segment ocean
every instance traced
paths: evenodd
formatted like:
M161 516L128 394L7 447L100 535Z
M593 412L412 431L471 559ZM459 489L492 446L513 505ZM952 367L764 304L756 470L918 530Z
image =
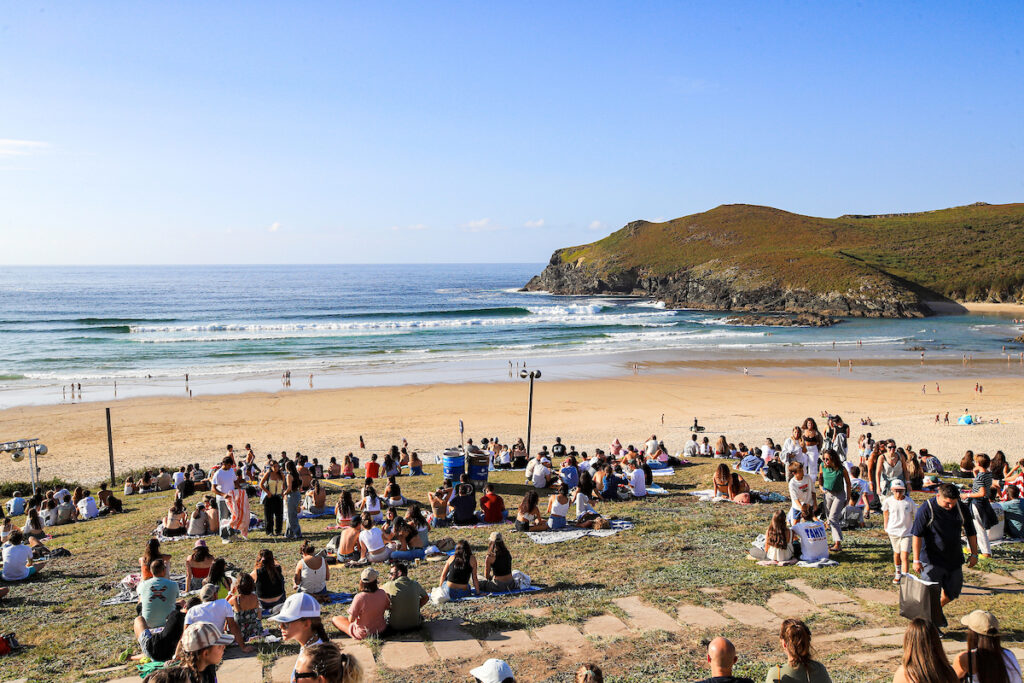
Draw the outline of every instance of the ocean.
M523 362L563 378L622 372L629 364L653 352L666 359L797 357L871 357L915 359L923 346L929 356L1000 356L1003 344L1021 331L1008 317L989 315L945 316L912 320L851 320L826 329L744 327L727 324L727 313L670 310L644 299L594 296L566 297L516 291L544 264L447 265L171 266L167 267L8 267L0 271L0 407L66 401L68 383L82 384L89 398L111 398L114 380L122 397L183 391L186 372L193 390L220 391L281 388L283 373L290 370L292 385L305 385L311 373L319 387L500 379Z

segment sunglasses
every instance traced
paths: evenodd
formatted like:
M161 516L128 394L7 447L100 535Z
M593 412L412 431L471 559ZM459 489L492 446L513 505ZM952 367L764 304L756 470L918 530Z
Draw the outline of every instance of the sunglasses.
M304 679L315 679L320 677L319 673L315 671L311 672L293 672L293 678L297 680Z

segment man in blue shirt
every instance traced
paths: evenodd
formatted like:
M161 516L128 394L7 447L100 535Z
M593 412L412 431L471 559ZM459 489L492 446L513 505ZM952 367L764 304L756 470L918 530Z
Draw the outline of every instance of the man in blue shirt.
M25 513L25 500L22 496L20 491L15 491L11 500L6 504L7 514L10 516L19 516Z
M963 584L963 556L961 542L961 530L966 535L971 551L968 561L968 567L976 566L978 559L978 548L975 527L970 510L960 501L959 492L955 486L947 483L940 486L936 497L927 501L919 507L911 530L914 561L913 568L924 580L939 583L942 589L941 606L945 605L959 597Z
M765 466L765 462L760 456L761 450L756 448L742 459L738 466L739 470L752 473L760 473Z

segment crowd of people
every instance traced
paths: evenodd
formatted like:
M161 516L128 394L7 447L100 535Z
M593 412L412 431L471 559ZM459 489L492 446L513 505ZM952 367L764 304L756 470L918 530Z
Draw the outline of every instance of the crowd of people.
M487 454L494 469L522 469L527 490L517 505L508 506L492 482L479 488L466 473L428 493L429 510L403 495L401 477L423 475L423 461L405 444L363 459L352 453L322 464L299 453L268 455L261 464L248 443L240 455L232 447L208 473L197 462L172 472L166 468L125 479L124 495L173 490L176 498L159 523L159 536L219 537L222 543L250 539L250 498L257 497L263 513L263 535L303 540L295 567L283 567L270 548L259 549L251 571L238 571L213 553L205 538L197 538L183 563L184 587L170 577L172 558L153 537L139 559L139 610L132 629L143 654L155 661L173 661L202 680L209 680L227 645L250 651L250 642L265 635L264 619L279 624L283 638L300 644L295 676L344 681L360 681L358 663L332 645L320 615L323 605L332 603L331 564L362 567L348 613L329 620L338 633L356 640L420 628L430 592L408 576L408 564L445 551L430 541L433 530L509 522L519 532L558 531L569 526L603 528L610 522L594 505L648 497L655 470L683 465L700 456L729 459L716 467L711 481L714 497L740 503L754 502L744 474L787 484L791 508L772 512L759 558L767 563L818 562L842 553L843 531L877 513L891 542L895 584L911 569L942 587L942 605L958 597L963 583L961 535L970 543L969 567L991 552L987 532L998 505L1007 535L1024 537L1020 484L1024 484L1024 460L1011 468L1004 455L965 454L957 474L971 474L973 484L965 491L938 479L947 474L936 456L865 434L852 447L848 425L831 414L823 434L809 417L778 447L771 437L756 449L694 434L675 457L654 434L638 448L616 441L590 455L560 440L528 458L522 441L508 446L492 438L466 444L466 454ZM81 488L42 492L26 500L18 491L3 507L3 579L14 582L34 576L44 565L46 528L121 512L121 503L103 484L95 496ZM493 532L479 561L467 539L458 540L441 567L437 586L450 601L483 592L508 592L517 587L513 558L500 531ZM894 680L924 683L923 671L991 671L999 639L995 617L974 615L967 629L980 628L970 652L950 663L926 662L933 625L915 622L908 628L904 661ZM810 658L810 632L802 622L786 620L779 640L787 661L769 672L768 681L828 681L826 669ZM711 682L748 680L729 677L737 655L730 641L718 637L708 647ZM301 516L333 516L339 531L322 550L303 538ZM512 678L507 663L491 659L472 673L480 681ZM360 489L340 491L331 511L324 481L362 476ZM909 495L911 491L934 491L936 495L918 506ZM600 669L591 665L577 680L601 681ZM176 680L173 667L156 672L151 680ZM14 528L10 517L26 514L25 528ZM1017 663L1008 652L1001 659L1010 670ZM199 502L185 502L199 492Z

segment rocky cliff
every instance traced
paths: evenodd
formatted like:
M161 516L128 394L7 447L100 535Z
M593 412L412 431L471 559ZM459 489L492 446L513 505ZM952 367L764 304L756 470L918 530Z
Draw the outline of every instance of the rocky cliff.
M732 205L663 223L636 221L596 243L556 250L545 269L526 284L524 290L571 295L643 295L663 301L670 307L736 311L812 313L840 317L922 317L929 314L923 300L942 300L957 287L977 292L992 291L981 273L965 265L949 276L949 287L933 286L946 274L922 272L929 262L928 257L958 229L963 236L963 210L992 208L984 205L919 214L928 217L920 227L933 242L914 241L915 214L825 219L796 215L767 207ZM1005 205L999 217L1004 233L1024 228L1024 205ZM1016 244L1007 258L1024 258L1024 247ZM952 261L937 254L934 259L948 270ZM1020 289L1023 272L1008 285ZM992 223L990 212L973 218ZM992 272L1006 280L1006 268Z

